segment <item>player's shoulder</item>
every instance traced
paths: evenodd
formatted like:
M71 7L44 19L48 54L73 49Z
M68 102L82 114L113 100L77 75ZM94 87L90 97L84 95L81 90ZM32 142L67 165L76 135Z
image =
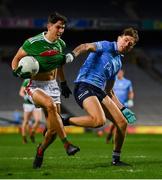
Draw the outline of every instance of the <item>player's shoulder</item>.
M101 40L103 41L98 41L98 43L102 44L102 46L110 47L114 47L114 42L106 40Z
M32 37L30 37L27 39L25 41L23 45L24 46L29 46L34 43L39 42L39 41L44 39L43 34L44 33L39 33L41 34L38 34Z
M43 33L40 33L34 36L29 38L28 40L31 44L35 42L37 42L41 40L45 40L44 39Z
M110 49L114 49L114 42L112 42L107 40L104 40L96 42L96 47L97 45L98 49L102 49L102 50L107 52L110 51L112 50Z
M106 44L111 44L113 42L106 40L100 40L102 41L98 41L95 43Z

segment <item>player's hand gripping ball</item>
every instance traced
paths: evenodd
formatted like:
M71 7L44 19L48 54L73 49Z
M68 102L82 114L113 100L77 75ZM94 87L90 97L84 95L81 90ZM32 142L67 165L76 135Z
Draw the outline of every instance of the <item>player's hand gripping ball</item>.
M13 71L13 72L15 76L23 78L23 79L30 78L36 75L39 71L39 64L38 62L34 57L30 56L26 56L22 58L19 62L17 69Z

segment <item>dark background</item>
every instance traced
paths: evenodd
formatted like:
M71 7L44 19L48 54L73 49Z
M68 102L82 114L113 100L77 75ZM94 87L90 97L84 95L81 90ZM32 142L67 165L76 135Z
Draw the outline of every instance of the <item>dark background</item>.
M133 109L136 113L139 119L137 123L142 124L162 124L162 118L162 63L162 10L161 12L162 2L156 0L149 2L145 0L138 0L134 1L129 0L125 1L119 0L102 0L98 2L88 1L84 0L80 1L68 0L70 1L55 1L47 0L42 2L29 0L28 1L16 0L0 0L0 116L9 116L14 110L22 111L22 100L19 96L18 93L22 80L13 77L11 69L11 62L13 57L18 49L26 39L39 33L46 30L45 26L48 14L53 11L57 11L68 17L69 23L62 38L64 39L67 45L67 52L81 43L103 40L115 41L124 28L132 26L136 28L139 32L139 36L140 40L133 51L125 58L124 65L126 68L126 77L131 80L133 83L135 94L135 105ZM85 56L81 56L76 62L65 66L65 71L69 85L73 90L73 81L75 78L79 68L84 60ZM84 113L76 104L72 96L69 100L62 99L63 108L76 115ZM28 27L25 21L21 22L22 18L30 22ZM40 26L34 24L35 20L39 20ZM105 23L108 25L103 25Z

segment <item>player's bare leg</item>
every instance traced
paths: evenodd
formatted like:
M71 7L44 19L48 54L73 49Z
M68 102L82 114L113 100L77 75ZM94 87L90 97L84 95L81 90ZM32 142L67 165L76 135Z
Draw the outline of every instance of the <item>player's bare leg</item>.
M64 145L64 149L65 148L68 155L73 155L80 150L78 147L72 145L67 139L63 124L59 114L57 112L57 107L54 103L51 97L47 96L46 94L41 91L37 90L38 91L33 94L33 98L35 102L35 103L41 105L46 112L46 116L47 130L46 134L45 134L43 142L39 145L34 163L33 164L33 168L40 168L42 164L44 152L47 147L48 147L56 133L58 134Z
M115 124L116 128L116 131L114 137L115 138L113 156L112 164L115 165L126 165L126 163L121 162L120 159L120 154L121 150L125 137L126 133L127 123L125 118L122 114L118 107L116 105L111 99L111 98L107 96L103 99L102 103L105 108L109 113L111 116L113 121L111 121ZM95 96L91 96L84 100L83 105L84 108L88 113L90 115L78 117L73 117L68 120L68 123L74 125L85 127L98 127L104 125L105 119L106 121L105 115L103 109L98 100Z
M33 123L30 135L30 138L33 143L35 142L35 135L36 131L40 124L41 116L41 110L34 110L32 114L34 118L34 125Z
M92 128L99 127L105 124L106 120L106 118L104 112L100 103L97 98L98 97L93 96L89 96L91 97L86 98L83 103L83 106L86 111L87 111L88 115L84 116L76 117L71 117L69 120L69 124L77 126L86 127L90 127Z
M29 130L29 122L28 122L31 117L31 112L24 112L22 126L21 132L22 134L22 140L23 144L26 144L27 142L27 134Z
M107 96L106 96L103 101L103 106L104 104L106 111L105 109L106 117L107 117L112 121L115 126L114 143L114 148L112 156L112 165L120 166L124 166L129 164L120 161L120 156L122 145L123 145L126 133L127 126L127 122L125 118L119 109L113 101Z
M114 136L115 125L113 124L111 124L109 130L109 131L106 137L106 143L109 143L112 138L112 143L113 141L113 134Z

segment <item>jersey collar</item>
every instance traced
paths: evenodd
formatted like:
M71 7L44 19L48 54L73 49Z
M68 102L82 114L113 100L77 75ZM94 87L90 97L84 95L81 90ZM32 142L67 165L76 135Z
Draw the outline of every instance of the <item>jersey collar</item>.
M49 40L45 37L45 34L48 32L46 31L41 34L43 34L43 38L46 39L44 40L51 44L56 43Z

